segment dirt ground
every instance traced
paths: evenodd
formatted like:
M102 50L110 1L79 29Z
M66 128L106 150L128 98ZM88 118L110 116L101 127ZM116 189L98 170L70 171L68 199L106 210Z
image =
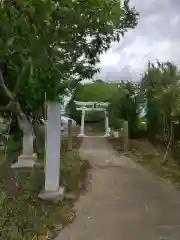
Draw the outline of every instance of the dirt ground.
M149 155L154 155L158 154L159 150L151 143L146 139L129 139L129 148L128 146L129 151L136 152L141 152L142 154ZM123 139L121 138L115 138L111 137L107 140L113 145L115 149L120 151L121 153L123 150Z

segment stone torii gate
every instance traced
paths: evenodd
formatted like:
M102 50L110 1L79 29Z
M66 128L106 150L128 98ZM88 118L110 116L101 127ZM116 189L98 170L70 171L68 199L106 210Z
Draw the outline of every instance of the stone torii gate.
M84 131L84 125L85 115L86 111L104 111L105 115L105 133L104 137L108 137L110 136L109 129L109 123L108 114L107 110L109 103L105 102L85 102L75 101L76 106L77 104L76 110L82 111L81 112L81 125L79 137L83 137L85 136Z

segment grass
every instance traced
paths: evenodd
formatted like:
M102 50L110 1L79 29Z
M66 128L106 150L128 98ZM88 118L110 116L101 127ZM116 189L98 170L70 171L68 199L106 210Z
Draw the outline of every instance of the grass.
M128 155L130 157L135 161L138 163L139 163L144 167L148 169L152 172L159 176L167 182L168 182L172 184L178 189L180 189L180 167L174 160L170 159L164 164L162 163L163 157L163 155L156 156L152 155L141 155L141 157L138 156L138 157L130 152Z
M43 201L38 198L38 194L43 187L44 183L44 171L43 166L38 166L31 170L16 170L9 167L13 159L16 159L19 153L19 145L12 143L9 147L7 160L0 166L0 240L38 240L53 239L64 226L73 220L75 214L73 210L74 199L70 200L66 199L61 202L57 202ZM80 190L83 186L83 182L86 175L87 167L86 162L80 160L78 150L79 144L77 139L76 146L71 152L66 151L65 142L64 142L62 147L63 151L61 158L61 182L66 188L66 192L73 193L78 196Z

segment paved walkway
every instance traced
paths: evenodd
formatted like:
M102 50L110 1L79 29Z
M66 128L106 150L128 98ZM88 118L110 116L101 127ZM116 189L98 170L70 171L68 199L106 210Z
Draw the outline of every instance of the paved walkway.
M144 169L137 165L130 159L124 156L121 156L111 148L106 139L102 138L84 138L80 151L81 157L90 161L92 168L90 175L90 182L88 192L81 196L75 207L77 216L74 222L62 231L56 240L180 240L180 192L176 191L172 186L167 184Z

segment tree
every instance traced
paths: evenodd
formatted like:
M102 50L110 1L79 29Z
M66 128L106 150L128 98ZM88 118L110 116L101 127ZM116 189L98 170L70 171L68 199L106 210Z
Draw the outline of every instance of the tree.
M112 128L119 129L122 127L122 124L124 120L128 121L129 129L129 133L131 137L136 137L138 136L139 126L139 111L138 94L137 96L138 90L138 84L133 83L128 81L126 82L120 81L122 82L118 84L118 90L111 98L109 108L109 112L110 124Z
M75 119L79 124L81 120L81 113L76 110L76 106L74 101L86 101L109 102L110 104L108 109L109 115L110 126L114 129L120 129L123 124L124 119L129 122L130 136L134 137L140 136L139 132L141 127L139 126L140 122L139 115L140 117L139 94L139 84L137 84L130 82L111 83L111 84L99 80L94 82L91 84L87 84L85 85L79 84L74 93L67 107L67 110L71 117ZM94 121L98 122L104 119L104 112L87 112L86 117L86 121Z
M137 14L135 10L129 7L128 1L125 1L124 8L120 7L120 0L93 0L89 1L79 0L74 1L70 0L42 0L38 1L34 0L2 0L0 3L0 32L1 36L0 47L0 81L2 105L1 111L8 111L15 112L20 118L20 114L27 117L29 112L36 113L41 109L44 101L44 93L46 92L48 100L58 100L60 96L66 93L66 90L75 87L77 82L85 78L90 78L97 70L94 65L99 61L99 55L110 47L111 41L120 41L120 36L130 28L134 28L137 23Z
M143 93L144 97L144 102L146 102L147 110L147 116L148 128L149 136L152 141L155 141L157 135L163 135L164 143L167 149L167 153L174 140L175 136L174 128L177 128L175 123L179 118L179 113L180 101L179 97L180 91L180 73L177 67L173 63L169 62L162 63L157 60L156 64L149 62L147 71L144 75L142 79L141 89ZM167 154L166 152L165 159Z
M87 2L83 1L53 1L49 0L43 1L28 0L30 1L18 0L16 1L1 1L0 13L1 33L2 39L0 44L1 58L1 71L5 81L11 82L11 86L17 96L23 87L27 99L29 94L31 97L38 98L37 90L40 90L40 94L46 92L48 99L56 98L67 86L67 84L63 84L64 80L70 79L78 75L79 79L88 78L96 71L94 66L99 60L99 54L108 49L112 41L119 40L119 35L124 33L130 27L136 26L136 13L126 3L124 9L119 8L119 1L91 1ZM7 80L11 77L11 81Z

